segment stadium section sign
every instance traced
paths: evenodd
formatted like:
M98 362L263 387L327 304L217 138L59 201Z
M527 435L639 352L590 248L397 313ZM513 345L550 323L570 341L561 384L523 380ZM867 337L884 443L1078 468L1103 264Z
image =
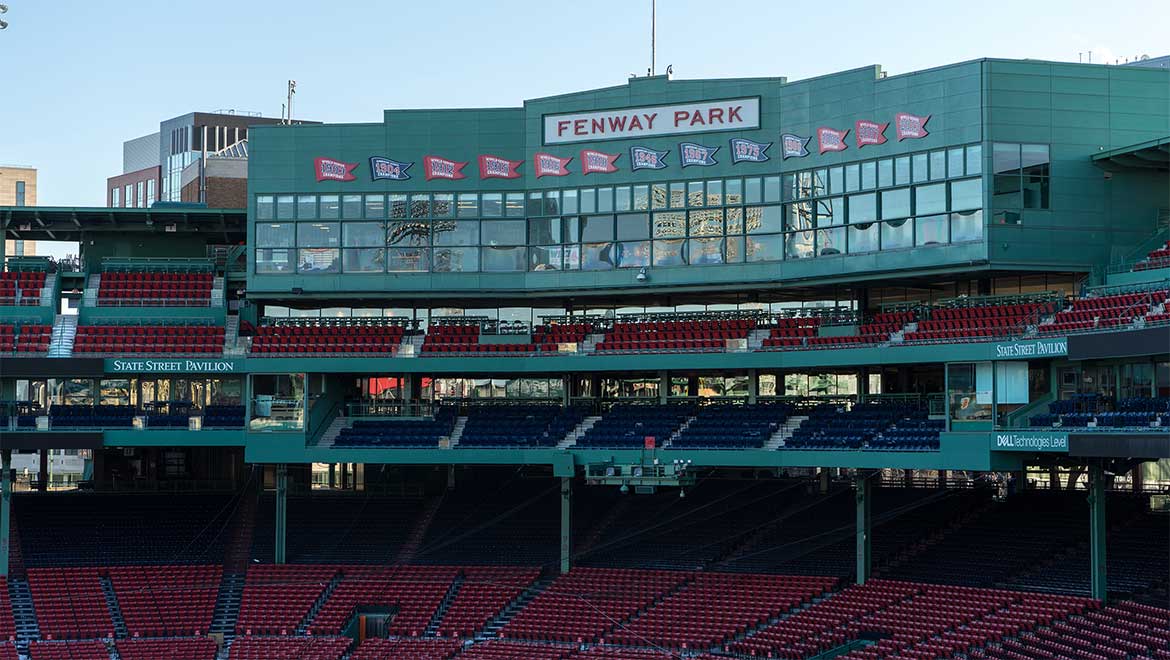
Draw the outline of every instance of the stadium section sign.
M235 373L243 371L241 364L237 360L209 359L115 359L107 360L106 373Z
M1069 448L1068 433L1043 432L1023 431L1021 432L997 432L992 435L992 451L1056 452L1061 453L1067 453Z
M544 141L546 145L704 132L759 129L760 124L759 97L723 100L559 114L543 115Z
M1030 358L1043 357L1057 357L1068 356L1068 343L1065 338L1058 339L1042 339L999 343L995 345L995 352L994 357L998 359Z

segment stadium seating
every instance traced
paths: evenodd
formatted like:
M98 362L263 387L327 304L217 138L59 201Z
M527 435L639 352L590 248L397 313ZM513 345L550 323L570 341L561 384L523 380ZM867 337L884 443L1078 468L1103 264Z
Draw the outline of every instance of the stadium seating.
M937 308L929 311L929 317L918 321L915 330L904 333L904 342L975 341L984 341L1005 338L1022 334L1027 324L1037 320L1037 315L1049 308L1044 303L1020 303L997 305L980 305L965 307Z
M47 273L43 271L1 271L0 276L0 306L36 306L40 304L41 293L47 277Z
M198 638L168 638L150 639L144 638L116 640L115 645L121 660L215 660L217 649L216 641L206 637Z
M24 561L29 567L75 566L106 566L151 564L210 563L222 561L226 536L218 532L231 520L233 496L226 494L196 494L168 493L165 498L152 494L63 494L16 496L12 514L19 527Z
M16 631L15 622L13 614L13 610L8 592L7 581L0 581L0 646L4 641L15 639Z
M926 451L938 449L939 434L946 425L939 420L928 420L926 410L919 405L877 402L855 405L849 408L835 404L822 404L811 411L807 420L784 442L783 449L873 449Z
M569 642L593 642L613 629L617 624L683 584L690 575L686 573L595 568L573 568L569 573L558 577L510 621L500 632L505 638Z
M914 313L909 311L902 312L886 312L874 314L868 323L861 324L856 335L834 336L811 336L806 339L807 345L813 347L851 346L888 342L892 334L903 330L906 324L914 321L915 317Z
M480 631L489 620L520 595L522 591L536 580L540 572L538 568L516 567L466 567L462 569L463 581L449 607L439 623L438 635L449 637L469 637Z
M144 567L115 567L106 569L129 633L148 637L197 635L206 634L209 629L222 574L222 566L196 566Z
M563 644L523 642L508 640L488 640L466 648L458 657L462 659L473 660L564 660L571 657L576 657L577 651L575 647Z
M530 355L539 351L552 351L556 348L554 343L547 349L536 343L496 342L482 342L480 324L454 324L444 323L431 325L423 339L420 354L424 356L456 355L501 357Z
M1133 266L1132 270L1137 271L1165 268L1170 267L1170 240L1166 243L1151 251L1140 261Z
M298 563L344 564L367 563L384 563L398 555L420 516L425 501L419 497L393 496L364 493L359 499L343 492L316 491L310 496L289 496L287 518L289 531L286 550L289 560ZM252 544L253 557L268 561L273 555L274 520L272 516L274 505L271 497L263 496L260 501Z
M73 350L75 354L130 354L221 355L224 347L224 327L209 325L80 325L77 329Z
M436 447L440 439L450 436L456 420L456 410L451 407L442 407L430 419L393 419L387 420L359 419L354 421L351 427L343 428L334 442L334 446L361 447Z
M16 325L9 323L0 324L0 353L13 353L16 349Z
M52 326L41 324L27 324L20 326L16 334L15 349L16 353L44 353L48 351L52 335Z
M136 407L125 405L86 405L58 404L49 408L50 427L58 428L131 428L137 412Z
M329 582L338 572L338 568L333 566L290 565L260 565L250 567L246 575L237 623L237 632L244 635L292 635L316 600L321 596ZM280 603L281 607L272 607L272 603Z
M459 446L474 447L553 447L584 419L586 412L584 408L576 406L563 407L558 405L514 405L484 405L471 407L467 412L467 421L459 441Z
M677 448L739 449L760 447L781 427L792 412L791 406L780 404L712 404L698 408L696 416L671 441L669 447Z
M1072 300L1067 308L1058 312L1036 328L1042 334L1060 334L1080 332L1109 328L1118 328L1131 325L1135 319L1145 316L1156 305L1165 303L1170 296L1170 291L1162 290L1148 292L1124 293L1109 295L1092 295Z
M245 406L220 404L221 405L208 405L203 410L202 428L243 428L245 419Z
M612 328L596 346L596 350L602 352L649 352L660 351L683 352L708 352L724 350L727 340L746 339L756 324L755 319L715 319L711 320L675 320L614 323Z
M809 317L782 317L769 322L769 335L762 340L761 348L765 350L804 347L806 339L815 337L822 320L820 317L813 316Z
M95 638L112 636L114 628L103 594L98 568L53 568L49 569L28 569L28 581L42 637L50 640Z
M284 322L261 325L252 340L251 353L257 356L306 355L332 354L345 355L393 355L398 351L406 331L403 324L373 321L357 323L322 321Z
M447 660L455 655L461 647L461 642L453 639L419 638L366 638L350 656L350 660ZM468 657L465 653L459 657Z
M308 628L313 635L326 635L340 633L357 606L396 608L396 614L388 625L391 634L406 636L420 636L446 594L457 574L459 568L446 566L439 567L399 566L395 567L347 567L342 569L341 579Z
M1100 610L1084 612L1041 629L1028 631L1013 639L1002 639L996 644L973 651L967 656L973 660L1019 660L1023 658L1075 658L1087 660L1134 658L1170 658L1170 610L1133 603L1121 603Z
M609 636L606 641L635 646L652 645L675 649L699 649L712 647L736 635L741 635L798 606L808 604L811 599L832 588L836 581L830 578L770 576L744 574L700 573L683 587L655 604L649 611Z
M1050 403L1046 414L1038 414L1031 417L1028 423L1033 427L1043 427L1098 428L1104 430L1122 428L1133 430L1165 431L1170 425L1170 398L1131 398L1113 403L1094 395L1077 395L1071 398Z
M593 331L593 326L589 323L575 323L545 324L534 329L532 340L534 344L540 346L540 351L556 351L560 343L571 343L582 344Z
M655 404L616 404L577 441L576 446L585 447L620 448L642 448L647 438L654 438L657 446L662 446L687 419L695 414L696 406L692 403L659 405Z
M211 271L191 272L138 271L132 272L106 271L101 274L97 295L97 306L160 306L183 307L205 307L210 305L214 276Z
M325 636L305 637L254 637L248 636L233 639L230 649L229 660L339 660L352 643L352 639L345 637L329 637Z
M109 660L110 655L103 642L94 640L86 641L35 641L31 643L29 651L31 660Z

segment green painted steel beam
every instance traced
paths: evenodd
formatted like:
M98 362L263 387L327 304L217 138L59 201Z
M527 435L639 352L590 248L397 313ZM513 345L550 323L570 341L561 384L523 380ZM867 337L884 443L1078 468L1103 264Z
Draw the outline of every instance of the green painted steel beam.
M863 586L869 579L872 568L872 547L871 540L872 510L870 486L870 473L859 472L855 479L856 527L855 531L856 551L856 583Z
M560 525L560 557L559 568L561 575L566 574L570 571L571 543L571 511L572 477L562 477L560 487L561 512Z
M0 579L7 577L9 573L10 551L10 525L12 490L11 469L11 450L0 451Z
M1104 470L1099 463L1089 466L1089 491L1088 500L1090 512L1090 550L1091 596L1103 603L1107 601L1107 572L1106 553L1107 537L1106 500L1106 487Z
M287 496L288 476L287 465L282 463L276 466L275 483L275 517L274 564L286 564L287 518Z

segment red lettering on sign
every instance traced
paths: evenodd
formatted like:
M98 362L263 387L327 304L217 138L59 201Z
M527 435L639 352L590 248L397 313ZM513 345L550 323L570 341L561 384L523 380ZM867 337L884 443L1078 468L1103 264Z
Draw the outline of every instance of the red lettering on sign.
M631 117L629 128L630 131L640 130L643 128L640 119L636 114Z
M702 125L706 123L704 119L701 111L696 110L691 118L690 125L693 126L697 124Z
M657 117L657 113L653 113L649 114L645 114L646 121L648 130L653 130L654 121Z
M627 118L624 114L620 116L610 117L609 122L611 131L616 132L624 132Z
M674 123L675 127L681 126L679 125L686 120L690 117L690 112L683 110L675 111L674 116Z
M586 135L585 128L587 121L584 119L578 119L573 122L575 135Z
M728 122L737 121L743 121L742 116L741 118L740 114L742 110L742 106L736 106L728 108Z
M709 123L713 124L717 121L719 123L723 123L723 108L712 108L710 111L710 119Z
M592 121L592 125L591 129L593 133L605 133L605 125L604 118L594 118Z
M563 136L564 132L569 126L570 122L566 120L559 120L557 126L557 133L558 137Z

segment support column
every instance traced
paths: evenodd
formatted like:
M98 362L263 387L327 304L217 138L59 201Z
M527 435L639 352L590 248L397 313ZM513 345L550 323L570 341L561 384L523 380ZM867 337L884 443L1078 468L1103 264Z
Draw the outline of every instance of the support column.
M7 449L0 451L0 497L0 580L6 578L9 573L10 549L10 511L12 490L11 469L11 450Z
M856 494L856 583L863 586L869 578L872 564L870 534L871 520L870 475L859 471L855 478Z
M276 464L275 477L275 521L274 564L284 564L286 560L287 493L288 477L287 464Z
M671 380L667 371L658 371L659 387L659 404L666 404L669 399L671 387Z
M753 369L749 369L747 373L748 383L748 404L754 404L758 402L759 390L759 375L757 370Z
M1107 599L1106 564L1106 495L1104 471L1100 465L1091 465L1089 469L1089 494L1088 499L1090 511L1091 596L1104 603Z
M40 492L47 492L48 490L50 476L49 471L49 449L42 449L39 453L39 473L38 486L37 490Z
M570 477L562 477L560 490L561 500L560 545L560 561L559 566L560 574L567 574L570 570L571 536L570 516L571 512L571 487L572 481Z

